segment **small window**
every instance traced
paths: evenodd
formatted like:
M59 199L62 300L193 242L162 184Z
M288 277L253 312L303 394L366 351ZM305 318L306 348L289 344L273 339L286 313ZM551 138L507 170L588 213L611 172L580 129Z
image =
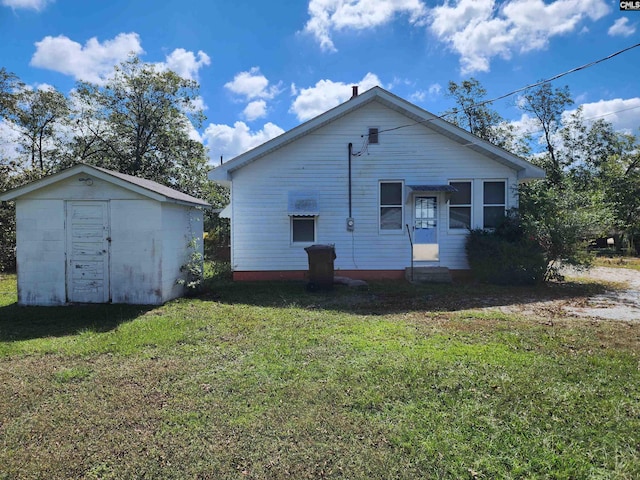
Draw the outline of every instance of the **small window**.
M368 133L368 143L371 144L378 144L379 142L379 129L377 128L369 128Z
M315 243L315 217L310 217L292 216L291 219L292 243Z
M403 213L403 207L402 196L403 186L402 182L380 182L380 230L387 231L402 231Z
M456 191L452 192L449 203L449 229L471 229L471 216L472 204L471 181L465 181L463 182L450 182L450 185L456 189Z
M484 181L483 202L483 224L484 228L496 228L504 218L506 206L506 182L502 181Z

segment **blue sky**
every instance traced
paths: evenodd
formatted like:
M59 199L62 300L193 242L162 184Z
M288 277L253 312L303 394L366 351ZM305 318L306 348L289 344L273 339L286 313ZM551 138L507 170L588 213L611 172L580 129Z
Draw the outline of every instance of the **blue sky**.
M78 79L101 83L130 52L138 53L143 61L161 64L199 82L207 120L197 132L216 162L222 154L227 160L350 98L352 85L359 85L361 92L377 84L437 115L454 105L445 95L448 82L476 77L493 98L611 54L640 42L640 12L620 12L618 0L428 0L194 0L190 1L160 0L0 0L0 66L19 76L22 81L36 88L48 84L67 94ZM640 126L640 46L600 64L554 81L553 86L568 85L577 105L583 105L586 118L605 118L621 129L637 133ZM494 107L507 119L523 126L529 121L516 107L517 95L495 102Z

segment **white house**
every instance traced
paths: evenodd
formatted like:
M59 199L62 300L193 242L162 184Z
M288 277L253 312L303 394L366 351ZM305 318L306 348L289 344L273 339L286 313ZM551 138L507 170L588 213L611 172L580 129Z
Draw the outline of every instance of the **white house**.
M304 248L312 244L335 244L335 275L363 279L402 278L409 267L444 267L451 271L468 269L464 242L470 228L494 226L507 209L517 206L516 186L520 182L545 176L542 169L457 127L379 87L375 87L358 96L354 86L354 96L346 102L210 171L208 178L231 187L231 203L223 212L231 219L231 257L234 280L276 279L302 279L308 268L308 258Z
M78 165L0 195L0 201L16 201L18 303L22 305L60 305L68 303L105 303L160 304L184 294L184 287L176 281L184 276L181 266L189 262L191 252L188 246L192 239L197 239L197 249L202 254L203 208L209 206L206 202L151 181L88 165Z

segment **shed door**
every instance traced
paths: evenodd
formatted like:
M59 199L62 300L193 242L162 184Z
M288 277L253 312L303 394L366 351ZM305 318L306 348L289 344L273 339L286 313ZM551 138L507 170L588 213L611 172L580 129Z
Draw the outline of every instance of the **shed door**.
M67 268L66 279L67 301L82 303L105 303L109 301L109 225L108 202L104 201L68 201L66 229L67 239Z

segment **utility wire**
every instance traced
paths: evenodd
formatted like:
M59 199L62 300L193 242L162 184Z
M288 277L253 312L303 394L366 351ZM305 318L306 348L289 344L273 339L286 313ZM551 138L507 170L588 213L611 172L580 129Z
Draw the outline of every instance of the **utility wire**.
M515 94L553 81L570 74L590 67L615 57L632 49L640 46L640 42L636 44L628 47L602 58L574 68L546 79L537 82L515 90L497 97L493 99L480 102L471 106L472 108L506 98Z
M551 77L517 89L489 100L485 100L476 104L474 104L469 108L476 108L505 98L526 90L548 83L575 72L586 69L595 65L603 62L640 46L640 42L630 46L599 59L558 74ZM422 124L439 119L444 119L444 117L458 113L458 109L454 109L453 111L442 114L431 119L415 122L411 124L403 125L387 129L381 130L377 133L382 133L401 129L420 124Z

